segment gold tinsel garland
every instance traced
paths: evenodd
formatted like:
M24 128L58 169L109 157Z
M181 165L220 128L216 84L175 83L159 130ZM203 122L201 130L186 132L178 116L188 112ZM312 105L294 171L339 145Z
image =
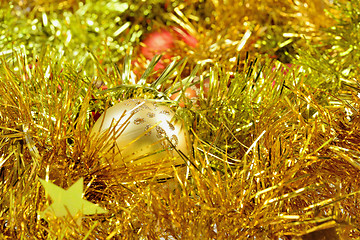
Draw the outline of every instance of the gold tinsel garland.
M349 60L357 57L357 34L350 39L344 37L358 25L351 17L343 18L347 25L334 21L324 13L324 9L336 15L353 16L360 7L355 3L349 5L338 2L341 7L335 10L330 2L317 0L297 1L180 1L126 2L128 8L114 1L50 1L15 1L9 4L3 1L1 33L0 105L0 237L6 239L54 239L125 239L129 238L170 239L240 239L247 238L270 239L344 239L359 237L359 142L359 99L356 78L358 70ZM200 84L209 79L208 93L202 88L196 102L185 100L185 108L179 108L177 101L171 102L178 115L185 119L193 137L193 154L190 158L190 176L187 180L173 179L179 185L175 190L169 187L169 181L159 183L157 179L147 177L165 168L157 165L122 167L101 162L102 156L90 144L89 130L94 122L91 112L101 111L118 100L132 97L161 99L169 102L170 94L179 87L184 90L197 75ZM148 71L140 82L134 73L155 67L155 62L149 64L141 54L140 44L147 32L178 25L197 38L199 44L193 49L178 41L172 59L187 57L189 61L171 65L162 76ZM64 189L74 184L80 177L84 178L86 199L107 209L109 214L87 216L78 224L79 216L44 220L39 215L50 203L38 178L47 179ZM273 56L286 63L290 61L299 65L284 65L263 55ZM13 27L16 18L25 25L6 32L7 27ZM131 47L134 51L132 57L138 61L138 68L130 64ZM107 84L108 90L97 89L98 82ZM328 36L339 36L347 41L343 43ZM350 42L353 49L351 55L345 45ZM338 59L339 63L329 60L328 55ZM39 43L49 45L45 50ZM117 20L106 17L119 16ZM96 6L104 10L103 15Z

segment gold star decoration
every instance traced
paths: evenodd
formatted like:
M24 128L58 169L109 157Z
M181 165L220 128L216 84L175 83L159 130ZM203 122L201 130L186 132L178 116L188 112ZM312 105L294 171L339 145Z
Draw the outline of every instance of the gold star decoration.
M50 196L53 202L53 203L40 214L43 219L49 213L53 213L57 217L61 217L66 216L69 214L73 217L77 214L89 215L105 213L108 211L82 198L83 190L83 178L81 178L66 190L50 182L48 182L42 179L39 179L45 190Z

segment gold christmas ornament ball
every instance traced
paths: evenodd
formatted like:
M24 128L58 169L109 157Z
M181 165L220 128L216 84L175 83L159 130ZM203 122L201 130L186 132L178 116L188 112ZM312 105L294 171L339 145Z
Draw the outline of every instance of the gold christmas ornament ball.
M91 136L95 137L95 144L103 144L101 150L105 158L110 159L114 159L116 163L123 164L127 166L133 164L160 164L165 167L176 166L185 164L184 156L188 157L191 149L188 132L180 119L176 119L173 111L162 103L154 100L131 99L120 102L109 108L103 113L95 123L91 131Z

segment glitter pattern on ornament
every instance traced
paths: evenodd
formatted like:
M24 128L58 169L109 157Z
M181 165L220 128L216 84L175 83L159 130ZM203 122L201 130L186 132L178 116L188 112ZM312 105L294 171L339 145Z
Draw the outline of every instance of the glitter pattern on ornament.
M91 135L95 138L95 144L103 144L102 150L103 156L107 159L114 159L117 164L124 164L125 166L143 164L158 164L164 167L176 166L185 164L184 156L188 157L191 148L190 146L189 135L182 121L178 119L174 118L175 114L170 108L157 101L152 100L130 99L119 103L106 110L95 123L91 131Z

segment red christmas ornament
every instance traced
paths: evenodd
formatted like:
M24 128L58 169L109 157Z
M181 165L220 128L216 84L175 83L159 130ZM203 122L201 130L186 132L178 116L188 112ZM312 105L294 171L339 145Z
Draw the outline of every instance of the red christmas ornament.
M187 88L184 93L184 96L192 101L192 102L196 104L198 100L200 93L201 89L200 87L200 83L199 83ZM203 89L205 99L207 97L210 86L209 85L209 79L205 79L203 83ZM174 100L179 96L180 92L177 92L170 96L170 100ZM185 107L185 105L184 101L180 101L179 104L180 107Z
M168 31L164 29L160 29L159 31L153 32L147 35L143 42L143 46L141 46L140 51L147 59L151 59L156 55L162 54L174 47L174 38L172 34ZM164 55L163 58L169 58L172 56L168 54L169 55Z
M196 47L198 42L196 38L188 33L184 29L177 27L171 27L171 29L169 30L163 28L153 32L149 33L144 39L140 48L140 52L146 59L150 60L156 55L164 54L162 58L157 64L153 70L158 70L165 69L166 65L163 60L167 59L171 59L173 56L173 52L177 46L177 41L182 41L191 47Z
M188 33L187 31L182 28L176 27L172 27L172 30L175 32L178 39L184 42L189 46L195 48L197 46L198 42L196 38Z
M198 96L196 87L192 86L192 87L187 88L184 93L185 97L191 100L195 100L196 101ZM177 92L170 96L170 99L173 100L174 100L179 96L180 92ZM184 101L180 101L179 104L180 107L185 107L185 105Z

